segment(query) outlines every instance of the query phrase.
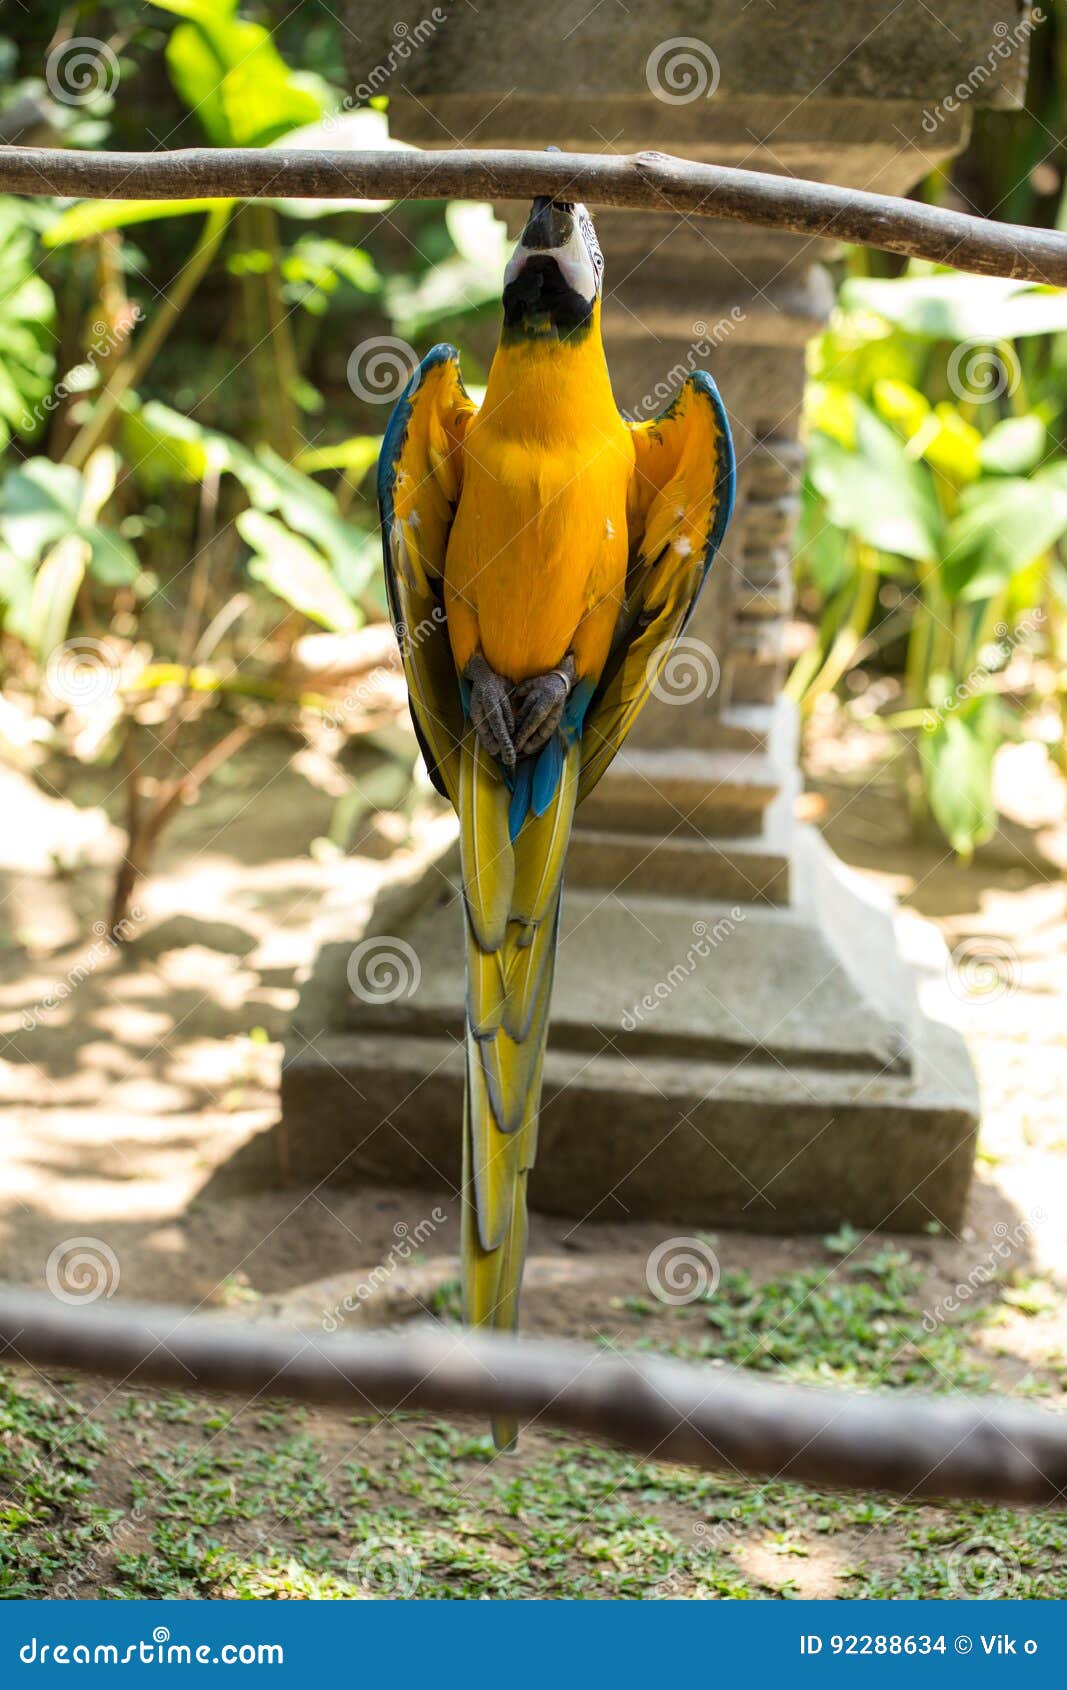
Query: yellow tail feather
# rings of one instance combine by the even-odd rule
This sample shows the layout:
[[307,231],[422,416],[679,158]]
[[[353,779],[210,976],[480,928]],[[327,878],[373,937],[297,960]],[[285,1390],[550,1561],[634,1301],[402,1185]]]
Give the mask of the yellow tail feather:
[[[580,749],[569,750],[554,802],[542,817],[529,819],[512,845],[506,834],[507,787],[471,734],[462,748],[459,809],[466,912],[468,969],[467,1062],[463,1140],[464,1155],[462,1248],[464,1317],[468,1323],[508,1332],[516,1330],[527,1237],[526,1184],[535,1157],[542,1075],[554,965],[563,868],[576,795]],[[498,1449],[513,1448],[518,1429],[511,1417],[495,1416],[492,1433]]]

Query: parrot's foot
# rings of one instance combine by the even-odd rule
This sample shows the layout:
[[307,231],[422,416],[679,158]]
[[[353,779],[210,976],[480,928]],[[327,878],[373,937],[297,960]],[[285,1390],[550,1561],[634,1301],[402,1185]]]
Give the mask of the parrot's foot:
[[543,747],[558,728],[566,702],[576,677],[574,658],[569,654],[557,669],[521,682],[514,690],[511,701],[514,718],[514,748],[519,755],[531,755]]
[[483,657],[474,655],[465,669],[464,676],[470,687],[470,718],[480,741],[487,752],[509,768],[514,766],[516,759],[516,747],[513,741],[514,720],[509,683],[491,669]]

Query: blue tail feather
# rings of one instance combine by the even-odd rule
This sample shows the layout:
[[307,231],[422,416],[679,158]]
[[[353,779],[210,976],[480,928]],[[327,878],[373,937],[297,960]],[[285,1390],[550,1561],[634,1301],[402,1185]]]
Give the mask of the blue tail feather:
[[533,758],[521,758],[516,767],[509,813],[509,834],[512,841],[516,838],[526,818],[529,809],[533,782]]
[[556,731],[537,755],[533,776],[530,807],[536,817],[543,815],[551,804],[558,787],[563,768],[563,743],[561,735]]
[[511,803],[509,809],[509,824],[510,838],[514,841],[529,814],[539,817],[548,810],[558,789],[564,765],[564,745],[562,735],[557,731],[540,751],[531,756],[521,758],[516,766]]

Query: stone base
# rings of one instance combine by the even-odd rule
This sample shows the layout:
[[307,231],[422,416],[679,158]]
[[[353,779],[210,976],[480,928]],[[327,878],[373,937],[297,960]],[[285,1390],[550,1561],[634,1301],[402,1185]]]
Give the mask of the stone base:
[[[979,1110],[973,1073],[959,1033],[920,1004],[918,986],[944,1006],[945,953],[935,930],[911,917],[897,918],[806,829],[791,839],[792,903],[734,903],[571,890],[567,893],[537,1163],[529,1184],[533,1207],[581,1218],[653,1217],[694,1227],[737,1226],[752,1230],[820,1230],[848,1222],[867,1229],[920,1230],[932,1221],[959,1230],[971,1172]],[[395,899],[388,911],[388,936],[412,947],[420,976],[416,990],[391,1002],[363,1002],[346,983],[354,936],[324,942],[294,1020],[283,1072],[282,1152],[291,1178],[458,1186],[463,1069],[460,915],[438,865],[423,882],[431,901],[399,921]]]

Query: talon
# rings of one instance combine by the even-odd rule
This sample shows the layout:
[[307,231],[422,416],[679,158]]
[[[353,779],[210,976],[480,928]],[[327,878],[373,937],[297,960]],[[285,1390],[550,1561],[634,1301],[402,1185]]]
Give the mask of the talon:
[[539,750],[547,743],[559,725],[567,698],[574,684],[576,669],[573,657],[569,653],[559,668],[521,683],[514,691],[512,698],[514,713],[514,745],[519,755],[530,755]]
[[515,766],[516,750],[513,742],[514,718],[508,683],[491,669],[483,657],[475,655],[468,664],[463,674],[471,688],[470,717],[478,737],[486,751],[509,768]]

